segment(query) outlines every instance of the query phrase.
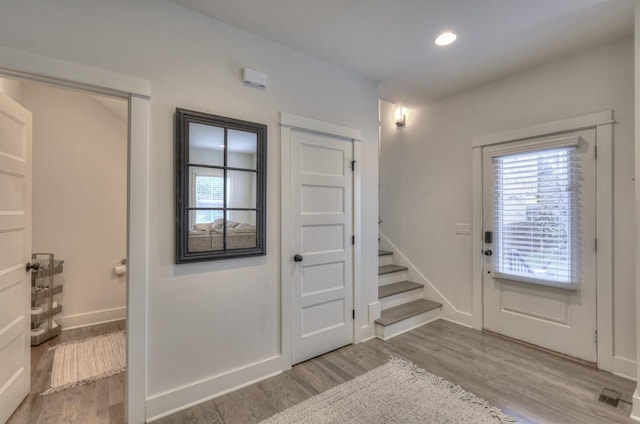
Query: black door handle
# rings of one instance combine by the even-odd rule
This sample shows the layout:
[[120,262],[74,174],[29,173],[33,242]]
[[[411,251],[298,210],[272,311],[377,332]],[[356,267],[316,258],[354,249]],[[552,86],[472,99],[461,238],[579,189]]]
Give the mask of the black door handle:
[[303,260],[303,256],[299,254],[295,254],[297,255],[294,255],[293,260],[296,262],[302,262]]
[[485,250],[484,251],[484,255],[487,256],[492,256],[492,250],[488,249],[487,249]]
[[33,264],[29,263],[26,264],[25,269],[28,272],[32,270],[34,271],[38,271],[39,269],[39,262],[38,264],[37,262]]

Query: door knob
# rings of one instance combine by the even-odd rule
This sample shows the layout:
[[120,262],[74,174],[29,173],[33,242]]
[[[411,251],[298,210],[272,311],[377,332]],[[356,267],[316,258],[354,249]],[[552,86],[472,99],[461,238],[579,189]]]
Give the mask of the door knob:
[[492,254],[492,250],[488,249],[484,250],[484,255],[487,256],[491,256]]
[[296,262],[302,262],[303,260],[303,256],[299,254],[295,254],[297,255],[294,255],[293,260]]
[[39,269],[39,263],[33,263],[35,264],[27,263],[25,267],[25,270],[28,272],[32,270],[34,271],[38,271]]

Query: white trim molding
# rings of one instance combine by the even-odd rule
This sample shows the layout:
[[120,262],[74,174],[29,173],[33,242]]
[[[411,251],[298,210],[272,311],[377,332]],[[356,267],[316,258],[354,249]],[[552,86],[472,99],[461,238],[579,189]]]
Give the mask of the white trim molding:
[[346,127],[314,119],[283,112],[281,112],[280,126],[303,131],[308,131],[313,133],[326,135],[356,141],[361,141],[361,134],[360,130]]
[[129,129],[127,221],[127,361],[125,407],[125,419],[130,424],[141,424],[146,422],[146,386],[147,382],[146,361],[147,338],[146,334],[148,271],[148,229],[150,98],[150,85],[148,81],[50,57],[33,54],[0,46],[0,76],[48,83],[58,86],[125,97],[129,100]]
[[579,130],[589,128],[596,128],[603,125],[610,125],[614,123],[612,109],[603,111],[555,121],[549,122],[482,136],[474,137],[472,141],[472,148],[480,147],[521,140],[529,138],[551,135],[558,135],[566,132]]
[[640,422],[640,387],[637,387],[633,395],[632,406],[632,413],[631,411],[630,417],[633,421]]
[[55,319],[61,327],[62,331],[110,322],[122,320],[126,319],[126,307],[119,307],[70,315],[65,315]]
[[619,376],[633,381],[637,381],[636,376],[636,367],[637,369],[636,361],[624,358],[617,356],[613,356],[613,366],[612,373]]
[[575,117],[477,137],[472,139],[473,215],[473,231],[472,236],[473,262],[473,326],[477,329],[483,329],[483,245],[482,234],[483,210],[482,181],[483,177],[482,160],[482,148],[510,142],[548,136],[550,142],[567,139],[566,133],[591,128],[595,129],[597,150],[596,173],[596,235],[598,242],[597,265],[597,329],[598,335],[597,362],[598,368],[609,372],[613,371],[613,194],[613,110],[608,110]]
[[145,80],[75,63],[0,46],[0,71],[4,76],[40,82],[48,82],[58,86],[73,88],[78,88],[84,91],[89,91],[120,95],[126,97],[133,95],[150,98],[150,83]]
[[149,266],[148,218],[149,214],[149,152],[150,120],[150,102],[147,98],[132,95],[130,99],[129,118],[128,188],[127,263],[127,349],[126,412],[127,424],[137,424],[146,422],[147,370],[147,314]]
[[281,134],[281,280],[282,287],[281,294],[282,317],[281,322],[281,353],[287,370],[292,364],[292,281],[292,274],[291,258],[293,253],[291,249],[291,170],[291,130],[313,133],[353,141],[353,159],[356,163],[353,181],[353,229],[355,236],[355,242],[353,252],[353,307],[356,317],[353,330],[353,343],[360,343],[369,336],[373,327],[372,323],[368,321],[369,311],[363,311],[361,298],[362,294],[362,210],[361,206],[362,190],[362,176],[360,163],[362,154],[360,145],[361,137],[360,130],[346,127],[288,113],[281,112],[280,120]]
[[[635,285],[636,289],[635,300],[635,322],[636,356],[636,377],[640,382],[640,262],[638,259],[640,256],[640,70],[640,1],[636,1],[634,15],[634,63],[635,67],[634,78],[634,132],[635,156],[634,160],[635,168],[634,172],[635,182],[635,252],[636,263],[635,270]],[[631,418],[640,422],[640,386],[637,387],[633,397],[633,407]]]
[[147,401],[147,413],[149,417],[146,422],[152,422],[210,400],[282,373],[282,365],[281,356],[277,356],[224,372],[218,375],[188,384],[150,397]]
[[640,388],[637,384],[637,386],[632,398],[632,410],[630,415],[630,419],[637,422],[640,422]]

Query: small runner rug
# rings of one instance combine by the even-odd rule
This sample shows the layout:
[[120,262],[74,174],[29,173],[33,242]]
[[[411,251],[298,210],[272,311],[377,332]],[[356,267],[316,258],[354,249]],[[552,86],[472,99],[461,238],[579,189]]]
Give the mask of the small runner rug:
[[121,331],[77,341],[61,344],[49,349],[55,351],[51,376],[51,387],[41,394],[46,395],[54,393],[121,373],[126,369],[126,340],[125,333]]
[[384,365],[307,400],[267,419],[261,424],[314,424],[318,423],[381,424],[418,424],[471,423],[478,424],[513,423],[515,419],[505,414],[498,408],[490,405],[484,400],[454,384],[440,377],[433,375],[411,363],[397,358],[393,358]]

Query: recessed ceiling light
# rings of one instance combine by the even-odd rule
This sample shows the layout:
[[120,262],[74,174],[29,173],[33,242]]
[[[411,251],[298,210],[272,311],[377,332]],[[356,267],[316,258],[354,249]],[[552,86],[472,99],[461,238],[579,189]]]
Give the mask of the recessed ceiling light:
[[455,33],[451,32],[445,32],[441,34],[435,39],[435,44],[439,46],[446,46],[451,44],[455,41],[457,37]]

